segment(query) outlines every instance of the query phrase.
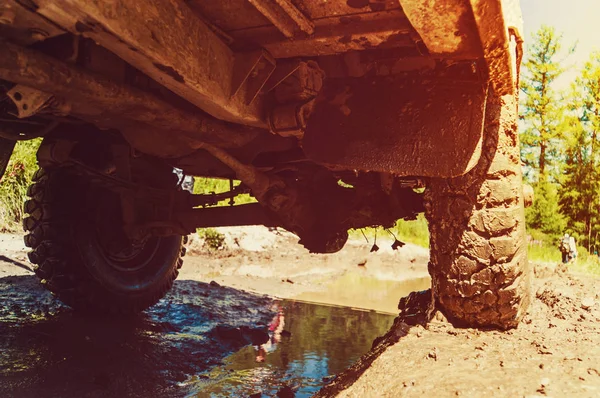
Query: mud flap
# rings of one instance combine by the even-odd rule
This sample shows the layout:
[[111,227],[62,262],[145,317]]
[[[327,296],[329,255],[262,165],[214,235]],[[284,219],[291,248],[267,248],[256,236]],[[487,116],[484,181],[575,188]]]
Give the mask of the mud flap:
[[0,180],[2,179],[10,158],[15,147],[16,141],[8,140],[4,138],[0,137]]
[[333,167],[356,170],[385,172],[401,176],[452,177],[464,174],[476,165],[480,156],[487,87],[482,81],[439,80],[415,75],[412,79],[398,76],[375,76],[351,79],[332,79],[328,80],[318,99],[315,109],[309,120],[304,138],[303,147],[307,156],[317,162]]

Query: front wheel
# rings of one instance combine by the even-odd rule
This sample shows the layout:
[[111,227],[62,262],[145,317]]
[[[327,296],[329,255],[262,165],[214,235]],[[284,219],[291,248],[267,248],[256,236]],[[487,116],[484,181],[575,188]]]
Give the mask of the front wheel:
[[448,179],[432,179],[428,185],[425,195],[426,216],[429,223],[431,253],[429,267],[436,304],[449,319],[461,325],[507,328],[515,327],[523,316],[530,302],[532,270],[527,261],[522,176],[520,164],[516,101],[513,96],[496,96],[491,90],[487,100],[482,152],[478,165],[464,176]]
[[24,220],[25,244],[33,250],[29,254],[30,261],[35,264],[35,272],[44,286],[66,304],[78,310],[88,310],[107,313],[128,314],[146,309],[162,298],[171,287],[182,264],[184,236],[154,237],[135,242],[129,240],[123,231],[119,196],[107,190],[98,188],[63,169],[49,170],[40,169],[33,177],[33,182],[28,191],[29,200],[25,204],[25,211],[30,215]]

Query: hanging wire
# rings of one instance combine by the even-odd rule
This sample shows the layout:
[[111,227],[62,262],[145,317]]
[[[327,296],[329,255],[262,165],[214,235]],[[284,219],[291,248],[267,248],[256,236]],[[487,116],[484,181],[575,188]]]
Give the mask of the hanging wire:
[[377,252],[379,249],[376,242],[377,242],[377,229],[375,229],[374,243],[370,251],[371,252]]
[[391,247],[392,247],[393,250],[397,250],[399,248],[404,246],[405,244],[405,243],[398,240],[395,234],[388,229],[385,229],[385,231],[389,233],[394,239],[394,241]]

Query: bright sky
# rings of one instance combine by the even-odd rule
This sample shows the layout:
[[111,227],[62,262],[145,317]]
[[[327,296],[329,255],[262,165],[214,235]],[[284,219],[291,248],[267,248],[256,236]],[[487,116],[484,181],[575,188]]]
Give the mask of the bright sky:
[[520,0],[524,22],[524,35],[526,46],[532,35],[543,24],[554,26],[559,33],[563,33],[563,47],[565,51],[573,44],[577,42],[576,52],[567,58],[566,65],[574,65],[557,82],[557,89],[566,88],[577,75],[577,70],[588,60],[590,53],[594,50],[600,50],[600,0]]

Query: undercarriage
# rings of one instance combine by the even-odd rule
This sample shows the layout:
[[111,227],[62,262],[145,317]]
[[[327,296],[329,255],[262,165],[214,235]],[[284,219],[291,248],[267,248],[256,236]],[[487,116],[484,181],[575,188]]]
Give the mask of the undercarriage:
[[[392,227],[398,219],[413,219],[420,213],[435,214],[438,200],[427,194],[438,182],[463,178],[499,153],[505,126],[500,115],[516,94],[521,43],[518,18],[511,17],[512,1],[453,0],[299,1],[284,0],[171,1],[3,0],[0,4],[0,167],[3,172],[16,141],[43,137],[37,159],[44,172],[33,185],[50,192],[60,177],[86,189],[109,193],[119,217],[113,226],[121,238],[107,246],[145,247],[147,242],[193,233],[197,228],[257,224],[282,227],[296,234],[310,252],[333,253],[344,247],[350,229],[374,226]],[[25,225],[34,254],[49,240],[40,225],[54,223],[39,211],[47,200],[34,191]],[[194,195],[172,180],[174,168],[186,175],[230,180],[229,191]],[[456,227],[466,233],[474,213],[481,209],[484,181],[495,176],[481,172]],[[480,319],[454,314],[467,322],[511,326],[521,318],[521,298],[510,301],[508,313]],[[511,262],[519,251],[498,259],[492,244],[484,264]],[[512,201],[500,203],[522,206],[521,184],[510,181]],[[452,268],[453,286],[482,268],[477,266],[464,272]],[[248,192],[257,202],[236,206],[235,196]],[[33,254],[40,266],[53,256]],[[494,291],[511,285],[504,283],[482,287]],[[522,227],[521,221],[502,233],[511,233]],[[510,162],[501,167],[513,168],[514,154],[510,151]],[[434,280],[434,290],[447,288]],[[145,299],[130,308],[153,302]],[[451,194],[462,195],[470,186]],[[444,306],[441,293],[436,299]]]

